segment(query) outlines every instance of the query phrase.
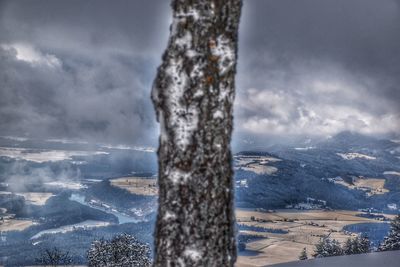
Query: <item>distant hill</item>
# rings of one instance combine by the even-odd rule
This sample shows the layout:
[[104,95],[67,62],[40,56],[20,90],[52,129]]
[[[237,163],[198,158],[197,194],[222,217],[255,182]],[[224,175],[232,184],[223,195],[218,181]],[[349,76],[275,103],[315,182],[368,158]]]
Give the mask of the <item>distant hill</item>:
[[[256,171],[255,162],[247,164],[253,164],[253,169],[243,166],[236,169],[236,181],[247,185],[244,187],[238,186],[237,191],[238,206],[247,207],[282,208],[286,205],[304,201],[308,197],[325,200],[331,208],[342,209],[352,209],[372,207],[383,210],[390,203],[394,203],[400,206],[400,144],[387,140],[380,140],[372,137],[350,132],[343,132],[329,139],[303,147],[276,146],[266,153],[249,151],[238,153],[236,157],[242,158],[242,163],[252,155],[258,157],[272,157],[280,159],[280,161],[262,162],[258,164],[277,169],[274,173]],[[377,193],[367,187],[354,186],[354,179],[364,179],[367,185],[369,179],[376,181],[381,180],[384,185],[381,193]],[[338,177],[344,181],[338,184],[331,179]]]

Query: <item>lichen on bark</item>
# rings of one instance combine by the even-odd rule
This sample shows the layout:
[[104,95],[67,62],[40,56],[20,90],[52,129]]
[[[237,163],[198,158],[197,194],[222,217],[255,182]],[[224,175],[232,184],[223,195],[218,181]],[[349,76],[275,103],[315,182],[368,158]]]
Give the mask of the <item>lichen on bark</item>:
[[155,234],[155,253],[154,266],[233,266],[236,259],[235,232],[232,160],[230,147],[231,135],[233,127],[233,104],[235,92],[235,79],[237,57],[238,31],[242,0],[172,0],[173,18],[169,41],[155,80],[152,91],[152,98],[161,130],[158,153],[159,169],[159,203]]

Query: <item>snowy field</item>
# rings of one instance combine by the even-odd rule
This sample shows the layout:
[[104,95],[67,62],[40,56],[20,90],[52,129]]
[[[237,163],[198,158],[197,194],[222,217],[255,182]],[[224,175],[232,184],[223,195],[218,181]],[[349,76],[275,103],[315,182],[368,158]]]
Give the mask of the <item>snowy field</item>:
[[43,206],[50,197],[54,196],[53,193],[42,192],[18,192],[17,195],[23,196],[28,203],[31,204]]
[[34,223],[32,220],[8,219],[5,218],[3,222],[2,220],[0,223],[0,232],[15,231],[22,231],[35,224]]
[[[321,237],[328,235],[342,243],[348,238],[355,235],[342,229],[346,226],[364,223],[383,223],[375,220],[358,216],[361,212],[341,210],[334,211],[314,210],[305,211],[293,210],[278,210],[274,212],[261,212],[250,209],[236,209],[236,213],[238,224],[243,224],[247,226],[261,227],[269,229],[282,230],[287,231],[287,233],[281,233],[261,232],[254,230],[239,230],[243,234],[256,235],[263,238],[246,243],[246,251],[238,257],[237,267],[262,266],[270,265],[287,262],[297,261],[302,249],[306,247],[309,255],[314,251],[315,245]],[[388,214],[387,217],[392,218]]]
[[157,179],[153,177],[144,178],[134,177],[123,177],[121,178],[111,179],[110,181],[112,186],[118,187],[122,189],[124,189],[132,193],[137,195],[154,196],[158,195]]
[[373,253],[358,255],[345,256],[324,258],[295,262],[275,265],[271,265],[271,267],[339,267],[337,266],[344,267],[396,267],[400,266],[400,251],[393,251],[389,252],[385,252]]
[[259,175],[264,174],[271,175],[277,172],[278,170],[276,167],[267,165],[267,164],[277,162],[282,160],[274,157],[260,156],[237,155],[234,156],[235,166],[235,170],[239,169],[239,168],[246,171],[253,172]]
[[372,160],[376,160],[376,157],[371,156],[359,153],[335,153],[343,159],[347,160],[360,159]]
[[107,154],[109,153],[102,151],[80,151],[58,150],[46,150],[32,149],[18,148],[0,147],[0,155],[16,159],[20,159],[39,163],[48,162],[52,162],[66,160],[72,160],[72,156],[86,156]]
[[110,223],[101,221],[86,220],[86,221],[75,224],[62,226],[62,227],[50,229],[42,231],[31,237],[31,239],[36,239],[40,237],[45,234],[50,234],[65,233],[73,231],[79,229],[90,229],[98,227],[104,227],[110,225]]

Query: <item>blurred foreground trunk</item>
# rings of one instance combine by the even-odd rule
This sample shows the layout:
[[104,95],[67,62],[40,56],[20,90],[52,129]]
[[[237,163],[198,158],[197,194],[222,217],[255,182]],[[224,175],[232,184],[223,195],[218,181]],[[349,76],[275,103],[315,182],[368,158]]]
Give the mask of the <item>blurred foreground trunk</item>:
[[233,266],[236,259],[234,208],[232,158],[230,147],[233,119],[233,106],[235,90],[235,77],[237,56],[238,30],[242,0],[172,0],[173,18],[169,42],[152,88],[152,98],[161,130],[158,154],[159,168],[159,204],[155,235],[155,255],[154,266]]

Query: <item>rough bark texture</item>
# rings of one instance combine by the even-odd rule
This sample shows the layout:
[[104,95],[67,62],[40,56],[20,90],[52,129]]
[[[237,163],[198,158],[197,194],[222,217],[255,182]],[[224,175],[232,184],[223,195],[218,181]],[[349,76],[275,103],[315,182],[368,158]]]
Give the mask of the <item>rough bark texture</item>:
[[238,31],[242,0],[172,0],[173,18],[169,42],[153,86],[152,97],[161,129],[160,144],[158,152],[159,164],[159,206],[155,234],[155,259],[154,266],[233,266],[236,259],[233,181],[230,145],[233,119],[232,110],[234,98],[234,79],[236,70]]

